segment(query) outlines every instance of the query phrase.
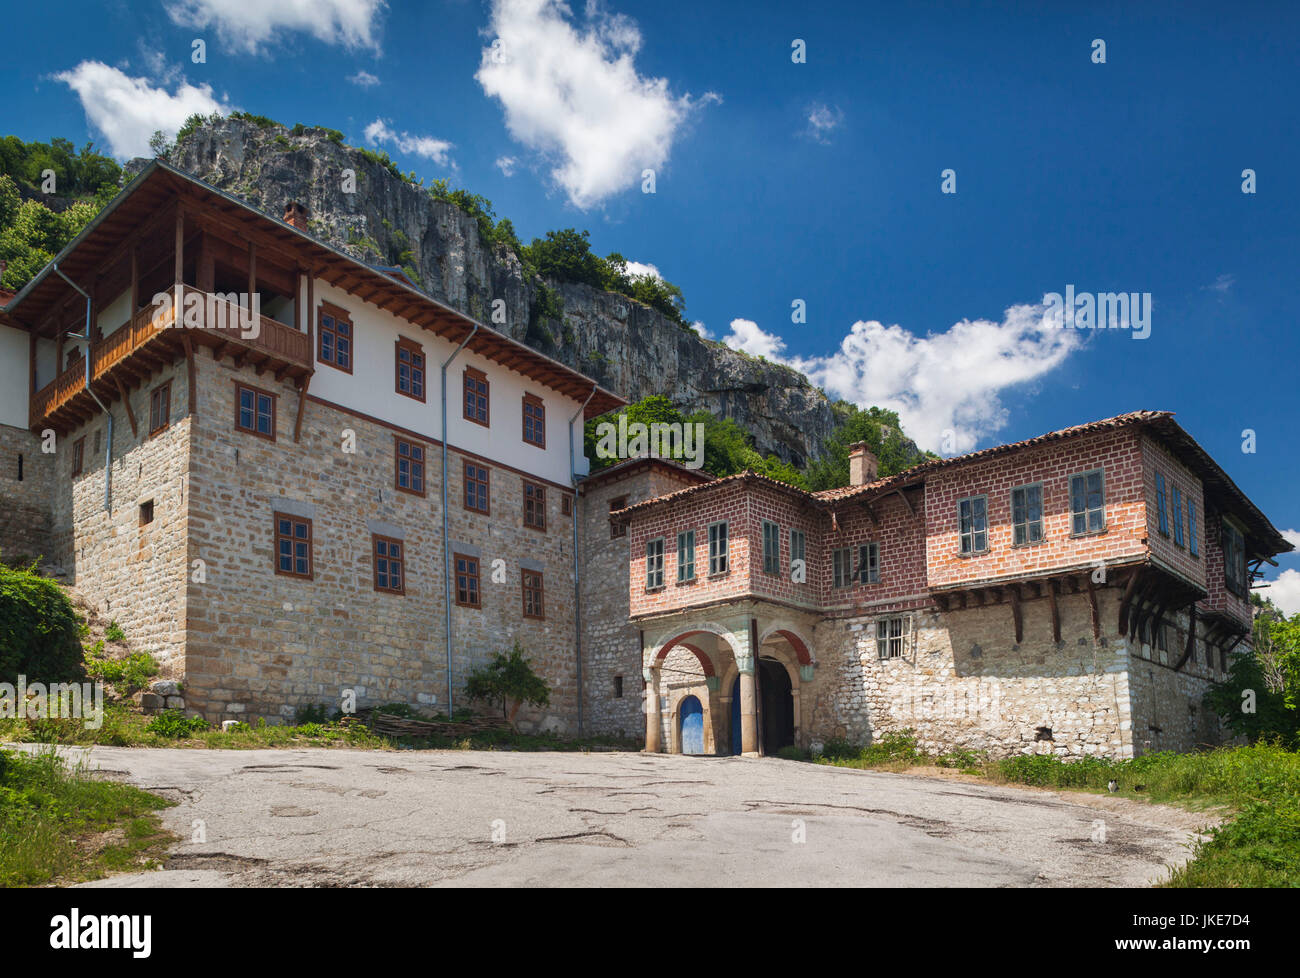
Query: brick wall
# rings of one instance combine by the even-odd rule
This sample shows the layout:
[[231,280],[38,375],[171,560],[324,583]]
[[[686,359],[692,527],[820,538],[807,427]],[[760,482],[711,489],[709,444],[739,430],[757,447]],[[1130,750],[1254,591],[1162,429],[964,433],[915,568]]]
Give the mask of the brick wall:
[[[1130,429],[1092,434],[938,472],[926,480],[926,503],[928,580],[931,587],[970,581],[993,579],[1143,555],[1147,533],[1143,461],[1137,435]],[[1105,532],[1083,537],[1071,536],[1069,476],[1098,468],[1104,469]],[[1039,544],[1012,546],[1011,489],[1034,482],[1043,482],[1044,540]],[[963,497],[987,494],[988,553],[961,557],[957,502]]]

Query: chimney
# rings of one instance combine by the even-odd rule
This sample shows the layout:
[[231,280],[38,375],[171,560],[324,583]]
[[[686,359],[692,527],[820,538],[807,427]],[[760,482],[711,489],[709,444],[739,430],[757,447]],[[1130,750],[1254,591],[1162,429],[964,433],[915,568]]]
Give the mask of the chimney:
[[877,480],[878,459],[869,449],[866,442],[859,442],[849,445],[849,473],[851,486],[860,486]]
[[286,203],[283,220],[290,225],[300,230],[308,231],[308,211],[306,207],[297,201],[291,201]]

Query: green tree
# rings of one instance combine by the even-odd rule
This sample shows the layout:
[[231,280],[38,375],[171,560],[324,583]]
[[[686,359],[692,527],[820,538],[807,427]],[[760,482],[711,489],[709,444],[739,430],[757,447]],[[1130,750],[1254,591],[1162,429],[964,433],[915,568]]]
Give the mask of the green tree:
[[879,460],[878,476],[883,477],[899,473],[925,460],[939,457],[932,453],[918,452],[904,436],[897,413],[877,407],[862,409],[848,402],[836,402],[834,408],[840,416],[839,424],[827,442],[826,455],[807,466],[807,485],[815,492],[849,485],[849,445],[864,441]]
[[1226,679],[1209,690],[1205,697],[1206,704],[1222,717],[1225,725],[1233,734],[1253,740],[1279,738],[1293,748],[1300,747],[1300,613],[1287,618],[1268,598],[1253,593],[1251,598],[1255,613],[1251,634],[1251,649],[1233,654]]
[[516,640],[510,652],[496,654],[491,662],[471,673],[466,683],[466,694],[471,700],[498,703],[513,730],[518,711],[525,703],[538,706],[549,705],[549,689],[547,683],[534,672],[521,644]]
[[535,238],[522,257],[531,268],[542,277],[558,281],[585,284],[598,289],[604,288],[608,276],[600,258],[590,250],[589,232],[570,228],[557,231],[548,231],[544,239]]

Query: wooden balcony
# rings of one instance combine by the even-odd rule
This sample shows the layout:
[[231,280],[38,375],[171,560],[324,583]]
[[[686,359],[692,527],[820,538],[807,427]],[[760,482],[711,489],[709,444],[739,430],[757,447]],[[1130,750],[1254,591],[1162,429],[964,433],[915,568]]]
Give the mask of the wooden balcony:
[[[91,347],[90,386],[101,401],[107,405],[179,358],[191,357],[199,344],[211,348],[215,360],[229,355],[239,366],[250,365],[260,374],[271,370],[279,380],[286,376],[299,381],[313,372],[309,335],[262,315],[253,329],[243,329],[238,306],[187,285],[183,290],[188,304],[194,295],[203,298],[202,326],[188,328],[177,326],[175,309],[159,312],[150,307],[137,311],[130,321]],[[85,357],[78,356],[75,362],[31,398],[29,422],[34,430],[51,427],[57,430],[71,428],[102,412],[86,387]]]

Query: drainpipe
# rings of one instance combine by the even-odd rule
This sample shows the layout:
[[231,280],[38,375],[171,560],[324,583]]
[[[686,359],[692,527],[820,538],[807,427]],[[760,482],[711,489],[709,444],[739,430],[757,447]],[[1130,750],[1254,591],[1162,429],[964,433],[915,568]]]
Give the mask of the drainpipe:
[[[111,412],[96,395],[91,385],[91,328],[92,298],[88,293],[74,282],[54,263],[52,267],[54,272],[86,299],[86,311],[84,335],[66,334],[72,338],[85,341],[84,361],[86,389],[95,402],[107,416],[107,424],[105,452],[105,474],[104,507],[105,511],[111,511],[111,458],[113,435],[113,416]],[[56,376],[61,369],[60,365],[56,365]]]
[[574,491],[572,503],[574,607],[575,631],[577,703],[577,718],[578,736],[582,737],[584,724],[583,695],[583,672],[582,665],[580,571],[578,547],[578,522],[577,479],[573,430],[573,425],[585,411],[596,390],[594,385],[579,410],[570,420],[568,429],[569,443],[570,481]]
[[441,365],[441,451],[442,473],[442,537],[444,557],[445,640],[446,644],[447,694],[447,713],[449,720],[453,713],[452,625],[452,596],[451,553],[449,547],[448,453],[447,390],[447,369],[477,332],[479,328],[476,322],[472,329],[448,359]]

